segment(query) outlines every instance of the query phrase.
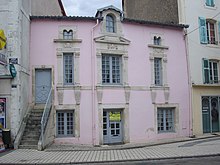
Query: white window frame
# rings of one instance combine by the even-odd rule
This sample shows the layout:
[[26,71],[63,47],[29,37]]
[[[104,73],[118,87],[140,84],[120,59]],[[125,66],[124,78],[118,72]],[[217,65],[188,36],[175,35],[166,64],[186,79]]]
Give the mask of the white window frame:
[[68,30],[67,32],[66,28],[64,31],[63,29],[63,39],[66,40],[73,40],[73,30]]
[[[219,62],[214,60],[209,60],[209,64],[210,76],[210,83],[214,84],[219,83],[219,74],[218,76],[219,72]],[[216,68],[217,66],[216,71],[218,73],[215,73],[214,63],[215,65],[216,63]],[[214,79],[217,78],[217,80]]]
[[[61,111],[57,111],[56,114],[56,132],[57,130],[56,135],[58,137],[73,137],[75,136],[74,131],[75,127],[75,123],[74,120],[75,122],[74,115],[74,110],[59,110]],[[62,129],[62,125],[60,126],[61,123],[58,117],[59,114],[63,114],[63,123],[63,127]],[[70,125],[68,127],[68,114],[72,114],[72,117],[70,121]],[[63,128],[63,130],[63,133],[59,133],[59,129],[60,128],[61,128],[61,130],[62,131]],[[70,131],[69,133],[67,132]],[[68,128],[69,127],[71,128]]]
[[[206,24],[207,34],[207,38],[208,44],[213,44],[217,45],[218,43],[218,36],[217,29],[217,25],[215,20],[206,19]],[[212,24],[213,24],[214,30],[214,41],[212,41],[211,36],[211,30],[213,29],[210,29],[211,25]]]
[[[202,68],[203,66],[202,70],[203,68],[203,83],[206,84],[218,84],[219,82],[219,62],[218,60],[210,59],[206,59],[204,57],[202,62],[203,64]],[[216,64],[217,68],[214,68],[214,64]]]
[[[74,54],[72,53],[63,53],[63,84],[66,85],[74,85]],[[72,59],[71,60],[71,65],[70,63],[66,64],[66,57],[70,58],[68,60]],[[71,74],[72,78],[72,79],[70,82],[69,78]],[[71,72],[73,73],[66,73],[66,71]],[[66,74],[68,74],[67,78],[66,75]],[[67,67],[69,68],[66,68]],[[69,70],[70,69],[72,70]]]
[[[118,55],[104,54],[102,55],[102,84],[105,85],[111,84],[113,85],[117,85],[122,84],[122,56]],[[114,80],[113,70],[114,72],[113,67],[113,58],[117,58],[119,59],[118,63],[119,61],[119,72],[117,73],[121,74],[119,76],[119,81],[118,81],[116,76]],[[106,73],[103,73],[104,70],[103,67],[104,66],[103,61],[104,59],[103,58],[109,58],[109,70],[106,69],[105,71],[108,72],[109,72],[109,82],[105,82],[103,78],[103,76],[107,77],[105,76],[107,75],[103,75]],[[115,80],[116,82],[113,81]],[[115,67],[117,67],[116,65]]]
[[160,37],[154,36],[153,41],[154,41],[153,44],[156,45],[161,45],[161,37],[159,36]]
[[106,32],[113,33],[117,32],[116,31],[115,26],[115,19],[112,15],[108,14],[107,16],[106,14]]
[[[158,107],[157,110],[157,129],[158,133],[164,133],[175,132],[175,108],[171,107]],[[170,117],[170,121],[169,118],[167,118],[167,113],[169,116]],[[169,113],[167,112],[172,112],[170,113],[168,114]],[[168,127],[167,125],[168,123]]]
[[[163,86],[163,69],[162,65],[163,66],[162,62],[162,58],[159,58],[155,57],[154,60],[154,85],[157,86]],[[157,62],[159,63],[156,63]]]

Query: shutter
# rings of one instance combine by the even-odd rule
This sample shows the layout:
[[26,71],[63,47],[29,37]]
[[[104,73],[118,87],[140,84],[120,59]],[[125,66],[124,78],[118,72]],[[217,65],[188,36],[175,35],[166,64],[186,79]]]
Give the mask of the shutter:
[[210,1],[212,0],[206,0],[206,5],[209,6],[210,6]]
[[203,64],[202,66],[203,68],[203,83],[206,84],[210,83],[210,73],[209,64],[209,60],[204,58],[202,59],[203,61],[202,60]]
[[205,44],[207,44],[207,34],[206,23],[206,19],[202,17],[199,17],[199,27],[200,39],[200,43]]
[[214,0],[210,0],[210,6],[214,7],[215,5],[214,4]]

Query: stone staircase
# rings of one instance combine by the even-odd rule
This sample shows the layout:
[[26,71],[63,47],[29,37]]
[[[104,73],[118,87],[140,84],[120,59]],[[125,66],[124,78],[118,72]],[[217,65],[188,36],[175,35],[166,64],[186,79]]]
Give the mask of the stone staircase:
[[19,146],[17,147],[20,149],[37,149],[38,142],[40,137],[41,125],[41,118],[43,113],[43,109],[33,109],[30,114],[29,118],[28,118],[24,132]]

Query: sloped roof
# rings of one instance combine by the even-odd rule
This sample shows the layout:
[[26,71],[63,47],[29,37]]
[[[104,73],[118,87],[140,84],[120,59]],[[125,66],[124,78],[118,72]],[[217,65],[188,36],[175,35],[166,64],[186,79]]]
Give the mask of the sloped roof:
[[58,2],[60,6],[62,15],[65,16],[66,16],[66,13],[63,5],[62,0],[58,0]]

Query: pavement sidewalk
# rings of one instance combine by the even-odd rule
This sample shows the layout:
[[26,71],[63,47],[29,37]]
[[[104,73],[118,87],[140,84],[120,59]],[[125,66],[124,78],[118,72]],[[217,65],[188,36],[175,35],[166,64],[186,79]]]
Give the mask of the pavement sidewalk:
[[178,158],[200,157],[207,156],[220,156],[220,135],[205,136],[192,139],[188,138],[178,142],[174,140],[169,142],[163,142],[152,145],[148,144],[138,145],[133,144],[127,145],[112,146],[90,147],[81,146],[75,147],[64,148],[57,146],[52,146],[47,149],[43,151],[40,151],[28,149],[20,149],[12,151],[7,154],[0,157],[0,164],[84,164],[91,163],[96,164],[100,163],[100,164],[108,162],[119,162],[147,160],[156,160]]

